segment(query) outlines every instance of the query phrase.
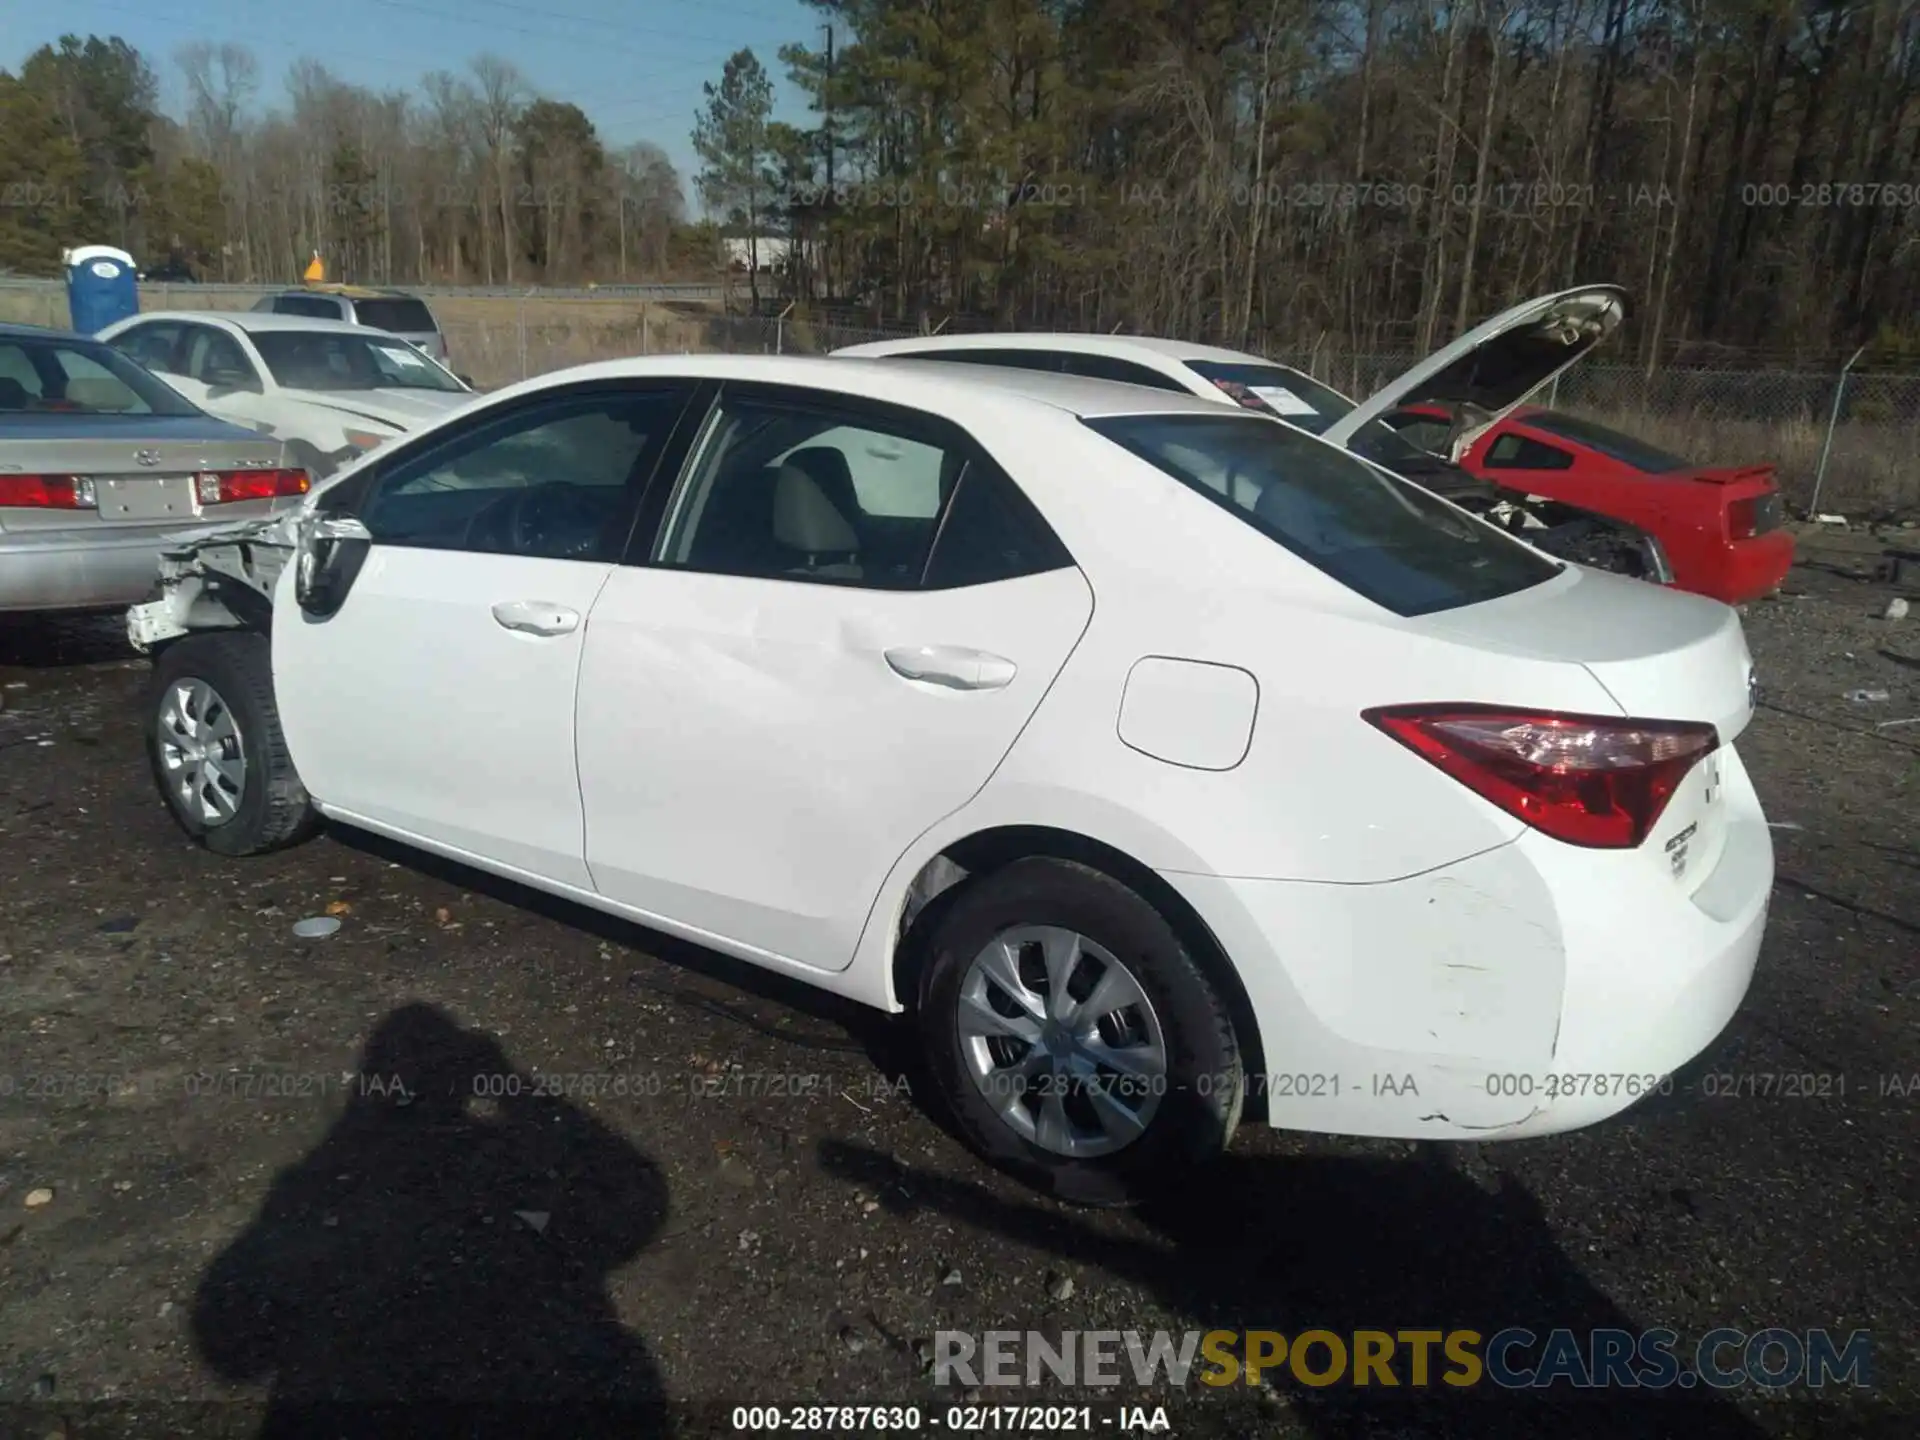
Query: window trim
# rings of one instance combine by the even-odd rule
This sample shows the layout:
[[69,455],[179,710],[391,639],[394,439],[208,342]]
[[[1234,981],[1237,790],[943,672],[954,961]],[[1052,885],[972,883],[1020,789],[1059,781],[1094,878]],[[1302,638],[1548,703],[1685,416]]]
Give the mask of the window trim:
[[[662,483],[665,464],[657,468],[620,564],[667,573],[720,576],[754,583],[797,584],[858,590],[878,594],[940,593],[963,586],[927,587],[926,578],[956,498],[981,462],[1002,475],[1070,564],[1077,564],[1046,517],[980,441],[960,423],[935,412],[844,392],[781,382],[709,380],[705,406],[690,406],[683,419],[684,438],[671,479]],[[656,557],[675,502],[693,477],[729,399],[829,415],[842,424],[906,427],[910,439],[915,429],[939,435],[938,447],[961,458],[961,470],[935,518],[934,532],[916,578],[908,585],[874,585],[864,578],[748,575],[668,562]]]
[[[631,473],[625,486],[624,515],[615,521],[616,534],[624,530],[624,539],[611,546],[606,557],[577,563],[622,564],[634,544],[635,526],[669,459],[678,460],[691,417],[700,413],[706,383],[685,375],[580,381],[505,400],[467,415],[455,427],[439,427],[402,441],[337,484],[325,486],[314,499],[315,511],[330,515],[350,515],[364,520],[372,495],[396,470],[434,459],[468,440],[478,428],[493,428],[526,414],[593,396],[657,392],[681,392],[681,404],[643,480],[636,486]],[[373,544],[396,550],[422,550],[458,554],[494,554],[499,553],[443,546],[422,546],[375,538]],[[508,554],[505,558],[546,559]]]

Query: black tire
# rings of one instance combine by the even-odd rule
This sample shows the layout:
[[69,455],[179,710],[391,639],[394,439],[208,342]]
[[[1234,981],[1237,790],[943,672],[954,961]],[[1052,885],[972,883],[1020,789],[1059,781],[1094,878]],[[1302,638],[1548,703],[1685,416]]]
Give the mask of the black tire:
[[[1103,872],[1072,862],[1038,857],[1023,859],[965,882],[933,913],[918,990],[916,1021],[931,1080],[962,1137],[991,1163],[1064,1200],[1085,1205],[1127,1205],[1150,1198],[1223,1152],[1240,1120],[1246,1084],[1238,1045],[1226,1007],[1166,919],[1138,894]],[[972,1076],[958,1027],[963,990],[973,961],[995,937],[1016,926],[1055,926],[1077,933],[1125,965],[1146,995],[1157,1019],[1166,1057],[1165,1086],[1156,1086],[1157,1105],[1142,1132],[1122,1149],[1087,1159],[1036,1144],[1001,1116]]]
[[[297,843],[318,828],[317,815],[290,759],[274,699],[268,640],[254,632],[236,630],[189,636],[164,649],[155,662],[145,709],[146,746],[155,782],[175,819],[186,832],[214,852],[235,857],[262,854]],[[198,810],[189,808],[170,780],[161,742],[162,715],[175,686],[190,679],[206,683],[226,706],[247,764],[231,817],[211,824]]]

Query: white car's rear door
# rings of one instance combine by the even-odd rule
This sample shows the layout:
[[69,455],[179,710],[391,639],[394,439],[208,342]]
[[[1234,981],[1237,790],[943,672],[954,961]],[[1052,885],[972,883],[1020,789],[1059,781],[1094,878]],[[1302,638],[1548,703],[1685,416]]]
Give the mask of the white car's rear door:
[[1093,601],[1087,582],[1019,492],[957,429],[928,417],[782,387],[728,387],[676,489],[659,493],[637,532],[660,540],[613,573],[593,609],[581,668],[578,745],[588,867],[600,893],[692,934],[711,936],[822,970],[847,966],[887,872],[922,831],[966,803],[990,778],[1087,626]]
[[373,536],[344,599],[332,614],[310,615],[295,602],[291,565],[276,598],[273,643],[276,694],[292,758],[308,789],[330,813],[535,876],[586,889],[580,796],[574,753],[574,700],[586,619],[625,542],[641,492],[692,388],[656,383],[552,390],[482,412],[399,450],[322,495],[323,504],[358,517]]

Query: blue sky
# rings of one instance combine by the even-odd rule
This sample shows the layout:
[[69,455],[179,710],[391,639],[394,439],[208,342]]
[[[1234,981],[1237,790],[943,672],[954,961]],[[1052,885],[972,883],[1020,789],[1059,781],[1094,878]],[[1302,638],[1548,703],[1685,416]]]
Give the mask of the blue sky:
[[14,72],[29,53],[63,33],[119,35],[144,53],[162,79],[162,107],[178,115],[182,89],[173,56],[182,45],[198,40],[243,43],[258,59],[262,81],[258,104],[267,108],[284,104],[283,78],[295,59],[311,55],[342,80],[375,88],[417,91],[419,76],[433,69],[461,70],[474,55],[491,50],[516,64],[541,94],[580,105],[611,147],[645,139],[660,145],[680,170],[696,210],[691,182],[696,166],[689,136],[704,81],[717,81],[727,55],[751,47],[776,81],[776,116],[805,123],[804,101],[787,83],[776,53],[783,42],[823,43],[820,14],[798,0],[482,0],[155,0],[68,0],[45,6],[17,0],[0,6],[0,66]]

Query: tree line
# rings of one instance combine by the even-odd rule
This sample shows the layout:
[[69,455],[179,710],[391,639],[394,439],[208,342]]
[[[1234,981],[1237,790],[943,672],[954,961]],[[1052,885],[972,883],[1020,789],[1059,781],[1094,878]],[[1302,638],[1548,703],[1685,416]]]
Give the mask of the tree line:
[[740,221],[792,236],[791,292],[844,298],[890,316],[973,315],[1005,325],[1181,334],[1251,347],[1423,350],[1526,294],[1597,279],[1626,283],[1637,300],[1626,343],[1646,362],[1718,348],[1825,357],[1892,327],[1912,335],[1920,287],[1920,6],[1913,0],[810,0],[838,42],[787,45],[777,57],[812,105],[806,127],[772,121],[759,58],[739,53],[710,91],[699,131],[702,188]]
[[[1420,350],[1528,293],[1596,279],[1626,283],[1636,300],[1624,345],[1647,363],[1727,352],[1825,360],[1877,335],[1912,347],[1920,288],[1920,0],[809,0],[827,32],[772,57],[807,100],[801,122],[777,121],[768,65],[748,50],[731,57],[693,120],[700,197],[749,257],[745,289],[761,304],[856,309],[872,324],[985,324],[1179,334],[1258,349]],[[655,145],[611,151],[577,106],[538,96],[511,64],[487,55],[403,94],[370,92],[304,60],[287,77],[285,106],[262,110],[258,66],[243,46],[197,44],[177,54],[187,112],[163,117],[150,61],[118,39],[64,37],[0,81],[0,267],[49,273],[76,236],[185,257],[206,278],[281,283],[320,250],[336,274],[374,282],[570,283],[663,277],[719,263],[712,230],[688,225],[680,178]]]
[[285,108],[261,109],[259,64],[247,48],[232,44],[192,43],[174,56],[187,100],[183,116],[160,113],[158,74],[148,59],[121,39],[68,36],[29,55],[16,76],[0,72],[0,270],[56,274],[61,248],[83,241],[120,245],[149,267],[171,259],[205,280],[273,284],[298,280],[314,252],[324,256],[330,277],[374,283],[568,284],[659,276],[678,267],[709,265],[712,245],[688,233],[684,184],[660,147],[646,142],[611,150],[577,105],[538,96],[513,64],[487,54],[460,71],[427,73],[414,93],[377,93],[336,77],[317,61],[301,59],[287,75]]

